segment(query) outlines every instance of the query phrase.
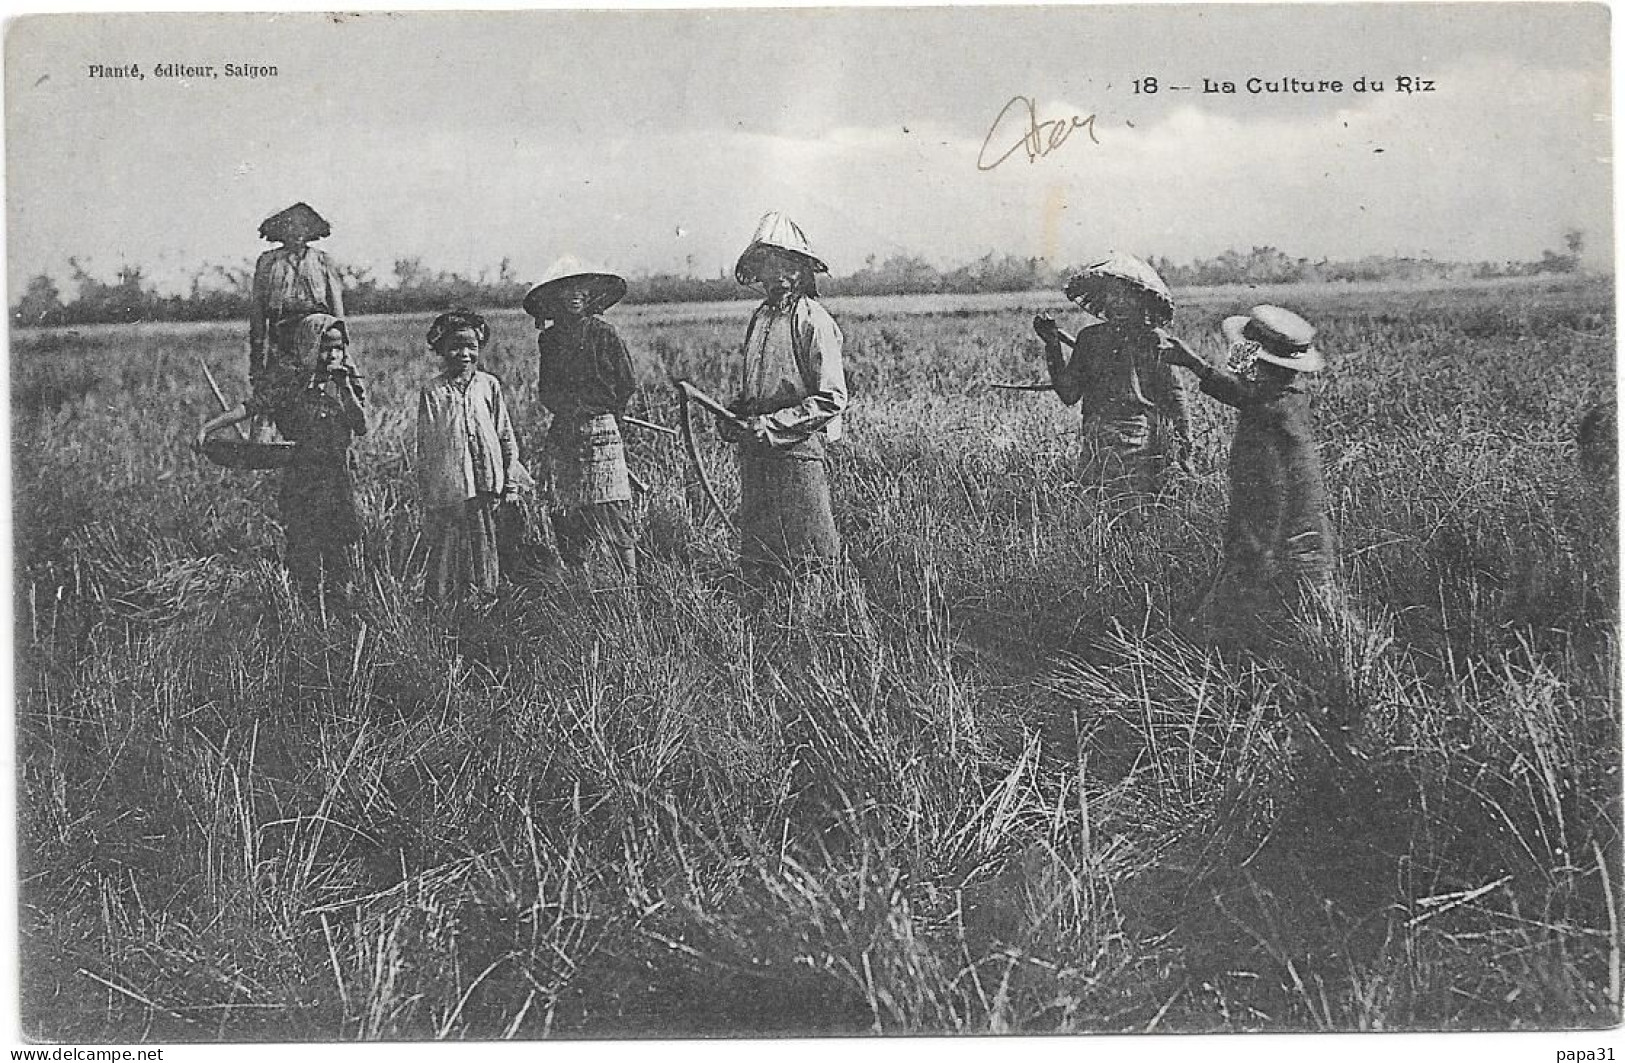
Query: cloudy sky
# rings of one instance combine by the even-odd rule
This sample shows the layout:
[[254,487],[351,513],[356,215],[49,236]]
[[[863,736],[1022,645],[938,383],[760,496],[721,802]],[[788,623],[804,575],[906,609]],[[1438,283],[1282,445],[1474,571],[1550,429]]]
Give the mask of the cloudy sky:
[[[70,255],[99,277],[136,263],[169,288],[210,264],[241,264],[259,251],[258,220],[295,200],[309,200],[333,222],[332,254],[388,277],[398,257],[475,274],[509,258],[521,279],[532,279],[566,252],[629,274],[666,269],[712,275],[729,266],[764,209],[788,210],[839,274],[903,251],[951,265],[991,252],[1046,255],[1067,264],[1112,247],[1182,260],[1266,243],[1309,258],[1397,252],[1469,260],[1537,257],[1570,227],[1586,230],[1594,263],[1611,258],[1608,12],[1602,5],[1522,4],[1081,7],[361,14],[43,16],[11,23],[6,43],[9,275],[13,287],[40,271],[65,278]],[[991,171],[977,164],[1019,146],[1023,125],[994,119],[1016,95],[1035,100],[1038,120],[1095,119],[1034,162],[1021,149]],[[274,64],[276,78],[157,78],[157,64]],[[1250,78],[1343,81],[1342,94],[1249,94]],[[139,64],[145,80],[90,78],[88,66]],[[1398,93],[1398,75],[1432,81],[1432,93]],[[1235,95],[1202,94],[1203,79],[1236,83]],[[1384,82],[1384,93],[1349,91],[1358,77]],[[1152,77],[1161,91],[1135,94],[1134,80]]]

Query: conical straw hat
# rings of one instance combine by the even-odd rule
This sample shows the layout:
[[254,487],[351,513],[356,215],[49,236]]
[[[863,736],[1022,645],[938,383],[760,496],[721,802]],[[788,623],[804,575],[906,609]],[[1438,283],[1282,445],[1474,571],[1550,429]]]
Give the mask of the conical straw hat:
[[268,217],[260,225],[258,231],[262,238],[281,242],[291,239],[315,240],[331,235],[331,225],[316,211],[305,202],[298,202]]
[[753,284],[757,279],[753,260],[762,250],[771,249],[786,252],[803,259],[809,264],[814,273],[828,273],[828,266],[812,250],[804,233],[787,215],[779,211],[770,211],[762,217],[750,242],[736,263],[736,280],[743,285]]
[[606,270],[588,267],[573,255],[564,255],[555,261],[546,272],[542,281],[529,291],[523,300],[523,307],[532,317],[551,316],[559,301],[565,288],[576,283],[584,283],[589,289],[588,314],[598,314],[619,302],[627,293],[627,284],[624,278]]
[[1154,325],[1166,324],[1173,316],[1173,301],[1166,284],[1148,264],[1132,255],[1113,251],[1104,260],[1091,264],[1068,280],[1064,293],[1070,298],[1087,304],[1110,286],[1126,286],[1143,296],[1148,305],[1148,317]]

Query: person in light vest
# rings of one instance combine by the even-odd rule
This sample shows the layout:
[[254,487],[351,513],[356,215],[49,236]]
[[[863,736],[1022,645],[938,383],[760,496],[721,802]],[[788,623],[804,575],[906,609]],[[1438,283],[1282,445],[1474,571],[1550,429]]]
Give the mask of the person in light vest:
[[764,216],[736,264],[736,280],[761,289],[765,299],[750,318],[743,343],[738,390],[730,408],[743,420],[742,429],[722,423],[723,439],[736,444],[741,485],[740,556],[742,576],[758,591],[797,582],[808,586],[820,582],[840,559],[842,543],[834,522],[827,463],[828,446],[840,439],[848,398],[840,329],[818,300],[816,274],[829,272],[800,229],[786,214],[771,212]]
[[416,462],[423,521],[423,537],[428,549],[424,596],[429,605],[487,607],[496,600],[501,574],[498,516],[501,503],[532,487],[532,481],[520,458],[518,440],[499,379],[478,367],[481,354],[490,346],[491,328],[481,315],[464,307],[436,316],[426,335],[427,346],[440,359],[440,372],[423,385],[418,402]]
[[311,207],[301,201],[265,219],[258,228],[261,237],[280,245],[261,254],[256,263],[251,289],[250,336],[250,382],[259,383],[279,345],[279,324],[289,319],[300,319],[313,313],[324,313],[343,320],[345,315],[341,277],[332,257],[308,245],[331,234],[330,224]]
[[[296,203],[260,222],[260,237],[278,244],[254,262],[254,280],[249,292],[248,335],[248,384],[250,392],[272,403],[271,393],[300,385],[302,351],[284,350],[280,339],[296,330],[299,322],[313,313],[344,319],[344,285],[337,266],[327,254],[309,245],[333,233],[332,226],[307,203]],[[265,441],[274,437],[274,420],[256,415],[250,422],[254,438]],[[350,383],[363,395],[360,371],[352,361]]]

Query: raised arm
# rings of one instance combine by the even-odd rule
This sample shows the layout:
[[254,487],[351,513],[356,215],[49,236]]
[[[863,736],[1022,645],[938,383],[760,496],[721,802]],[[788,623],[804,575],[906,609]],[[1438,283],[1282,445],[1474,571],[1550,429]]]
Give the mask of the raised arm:
[[[1056,396],[1064,405],[1071,406],[1077,404],[1083,396],[1083,386],[1080,361],[1076,353],[1077,338],[1061,330],[1049,314],[1039,314],[1034,317],[1034,330],[1044,342],[1046,364]],[[1063,345],[1074,349],[1073,361],[1068,362],[1063,352]]]
[[1166,363],[1188,369],[1198,378],[1202,392],[1237,409],[1278,399],[1297,374],[1262,364],[1256,379],[1244,378],[1226,369],[1215,366],[1194,353],[1183,340],[1164,334],[1164,343],[1158,354]]
[[1245,379],[1224,369],[1212,368],[1208,376],[1201,380],[1200,390],[1228,405],[1239,408],[1267,403],[1281,397],[1296,374],[1286,370],[1276,370],[1272,367],[1262,368],[1257,379]]

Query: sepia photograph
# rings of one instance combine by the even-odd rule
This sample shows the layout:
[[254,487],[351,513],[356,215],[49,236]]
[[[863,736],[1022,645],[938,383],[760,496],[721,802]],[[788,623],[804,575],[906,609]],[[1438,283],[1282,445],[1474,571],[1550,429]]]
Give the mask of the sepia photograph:
[[[1521,1058],[1612,1062],[1620,1021],[1621,777],[1612,12],[1600,3],[1365,3],[20,14],[6,22],[4,69],[13,683],[15,1039],[34,1046],[848,1038],[1020,1036],[1053,1052],[1215,1043],[1158,1035],[1340,1034],[1344,1052],[1391,1052],[1398,1033],[1562,1033]],[[1300,1055],[1332,1039],[1271,1039]]]

